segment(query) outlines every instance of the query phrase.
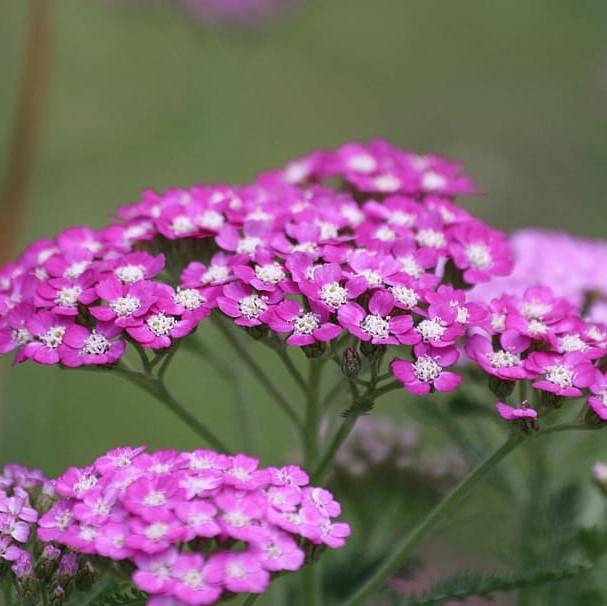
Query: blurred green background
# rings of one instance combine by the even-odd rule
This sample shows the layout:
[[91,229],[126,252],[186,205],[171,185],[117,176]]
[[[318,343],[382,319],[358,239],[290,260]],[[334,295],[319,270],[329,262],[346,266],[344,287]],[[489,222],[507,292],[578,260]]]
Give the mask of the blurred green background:
[[[108,0],[56,0],[51,88],[48,111],[21,244],[76,224],[103,225],[116,205],[135,199],[140,190],[223,180],[243,182],[262,170],[319,147],[336,145],[347,140],[385,137],[402,146],[450,155],[462,161],[485,195],[465,205],[497,226],[508,229],[531,225],[561,228],[589,236],[607,235],[607,4],[604,0],[307,0],[287,19],[254,31],[211,29],[165,7]],[[146,397],[114,376],[67,372],[27,364],[15,369],[3,358],[0,462],[17,461],[55,473],[70,464],[84,464],[105,449],[124,443],[145,443],[155,447],[195,447],[196,437]],[[182,352],[168,378],[175,391],[235,446],[241,445],[228,387],[209,368]],[[4,166],[15,107],[28,4],[20,0],[0,0],[0,167]],[[283,461],[294,449],[283,420],[235,358],[230,359],[242,379],[257,430],[258,450],[266,464]],[[584,465],[602,452],[597,437],[577,447]],[[204,326],[200,332],[223,356],[230,357],[210,327]],[[406,418],[408,410],[394,397],[390,409]],[[281,377],[275,360],[263,358],[273,373]]]

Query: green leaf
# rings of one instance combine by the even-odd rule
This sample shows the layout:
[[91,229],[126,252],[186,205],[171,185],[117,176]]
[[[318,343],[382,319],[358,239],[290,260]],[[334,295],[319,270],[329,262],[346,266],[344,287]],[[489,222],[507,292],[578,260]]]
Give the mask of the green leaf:
[[88,601],[86,595],[76,596],[76,601],[71,602],[75,605],[82,606],[86,603],[86,606],[144,606],[148,603],[149,596],[137,590],[129,583],[111,583],[110,585],[95,595],[90,599],[90,594]]
[[525,570],[510,572],[466,572],[441,580],[429,589],[422,593],[396,597],[390,602],[391,606],[436,606],[452,601],[462,601],[471,597],[492,598],[494,593],[514,591],[522,588],[539,586],[572,578],[586,571],[587,567],[579,565],[568,565],[557,568],[541,568],[534,570]]

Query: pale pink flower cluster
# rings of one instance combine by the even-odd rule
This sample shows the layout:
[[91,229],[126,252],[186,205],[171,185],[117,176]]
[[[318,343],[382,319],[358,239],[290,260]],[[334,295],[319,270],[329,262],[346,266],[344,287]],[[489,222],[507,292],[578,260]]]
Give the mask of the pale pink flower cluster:
[[543,285],[551,288],[556,295],[564,297],[579,309],[583,309],[594,321],[607,322],[607,241],[586,239],[574,236],[565,232],[525,229],[514,233],[510,239],[516,262],[513,272],[507,277],[499,277],[474,289],[473,296],[479,300],[487,300],[503,294],[521,295],[527,288]]
[[190,452],[162,451],[148,453],[142,448],[118,448],[100,457],[90,467],[69,469],[54,482],[55,491],[61,498],[39,521],[38,537],[42,540],[66,546],[80,553],[99,556],[119,562],[131,562],[135,569],[132,576],[134,585],[151,596],[149,606],[170,604],[174,606],[213,604],[228,595],[240,593],[262,593],[267,589],[273,575],[299,570],[322,548],[341,548],[350,533],[349,525],[335,521],[342,509],[329,491],[309,485],[308,475],[297,466],[260,468],[257,460],[245,455],[228,456],[207,450]]

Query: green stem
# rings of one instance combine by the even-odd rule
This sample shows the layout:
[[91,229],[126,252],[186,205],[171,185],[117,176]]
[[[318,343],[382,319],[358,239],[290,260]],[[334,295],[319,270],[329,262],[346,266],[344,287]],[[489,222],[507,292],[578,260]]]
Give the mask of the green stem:
[[318,360],[312,359],[310,361],[306,403],[305,430],[305,462],[306,466],[310,471],[315,468],[318,455],[318,443],[320,419],[319,393],[320,389],[320,382],[322,367],[322,362]]
[[158,378],[127,370],[118,366],[119,374],[134,384],[142,388],[163,404],[186,424],[205,441],[214,448],[222,452],[228,453],[229,449],[218,437],[173,397],[162,380]]
[[320,581],[316,564],[313,560],[303,568],[301,572],[301,576],[303,600],[303,606],[320,606],[322,603]]
[[242,386],[237,367],[236,369],[210,350],[200,339],[194,337],[184,340],[184,346],[188,348],[209,364],[233,391],[235,413],[240,425],[239,429],[242,437],[242,441],[245,451],[250,452],[256,451],[253,427],[248,408],[245,403],[242,391]]
[[450,511],[475,487],[478,482],[524,440],[525,436],[521,433],[511,434],[507,441],[484,461],[473,470],[398,544],[393,553],[372,577],[349,599],[345,602],[345,606],[352,606],[364,603],[365,599],[377,593],[389,578],[397,572],[418,544],[443,518]]
[[307,389],[305,381],[286,350],[283,345],[280,347],[274,349],[284,364],[287,370],[295,382],[300,388],[305,395]]
[[402,384],[397,381],[394,381],[386,385],[375,390],[374,397],[379,397],[392,391],[396,390],[403,389]]
[[249,594],[249,595],[246,599],[243,604],[243,606],[249,606],[253,604],[260,596],[260,594]]
[[326,478],[326,476],[339,450],[352,431],[358,419],[358,415],[352,414],[345,417],[321,460],[321,461],[313,475],[313,482],[321,484]]
[[214,322],[218,329],[226,339],[235,352],[244,362],[248,367],[251,372],[260,382],[297,428],[300,432],[302,428],[301,421],[291,404],[282,394],[253,357],[240,343],[238,339],[232,332],[219,318],[215,317]]

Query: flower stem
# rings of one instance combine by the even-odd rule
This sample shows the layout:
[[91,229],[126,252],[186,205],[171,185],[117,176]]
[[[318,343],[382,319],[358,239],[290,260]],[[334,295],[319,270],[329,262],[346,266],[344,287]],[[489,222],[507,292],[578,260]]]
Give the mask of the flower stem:
[[134,372],[118,367],[119,374],[134,384],[145,390],[163,404],[186,424],[200,437],[212,447],[224,453],[228,453],[229,449],[218,437],[175,399],[161,379],[140,373]]
[[316,562],[312,561],[302,569],[301,574],[303,601],[304,606],[321,606],[322,602],[321,594],[320,579],[318,573],[318,568]]
[[244,362],[248,367],[251,372],[259,381],[291,420],[299,431],[302,427],[302,423],[294,409],[288,400],[282,394],[253,357],[241,344],[237,338],[227,326],[219,319],[215,316],[214,320],[215,324],[218,329],[226,339],[235,352]]
[[48,0],[29,0],[29,10],[27,40],[15,121],[9,150],[8,163],[1,195],[3,220],[0,224],[0,263],[5,263],[12,253],[24,212],[26,199],[30,186],[40,135],[40,130],[46,103],[49,78],[49,63],[51,51],[51,28],[52,2]]
[[397,572],[417,545],[476,485],[491,470],[513,450],[524,441],[525,437],[523,433],[513,433],[505,443],[474,469],[398,544],[393,553],[379,569],[350,599],[345,602],[345,606],[355,606],[363,603],[366,598],[376,594],[390,577]]
[[358,415],[353,414],[345,417],[342,422],[338,430],[333,438],[313,475],[313,481],[316,483],[322,483],[326,478],[326,476],[339,450],[352,431],[358,419]]
[[322,367],[322,361],[311,358],[310,363],[308,380],[305,425],[305,437],[304,450],[306,467],[311,471],[315,468],[318,456],[318,443],[320,419],[320,404],[319,400],[320,382]]
[[243,603],[243,606],[249,606],[253,604],[260,596],[260,594],[249,594],[249,595]]

